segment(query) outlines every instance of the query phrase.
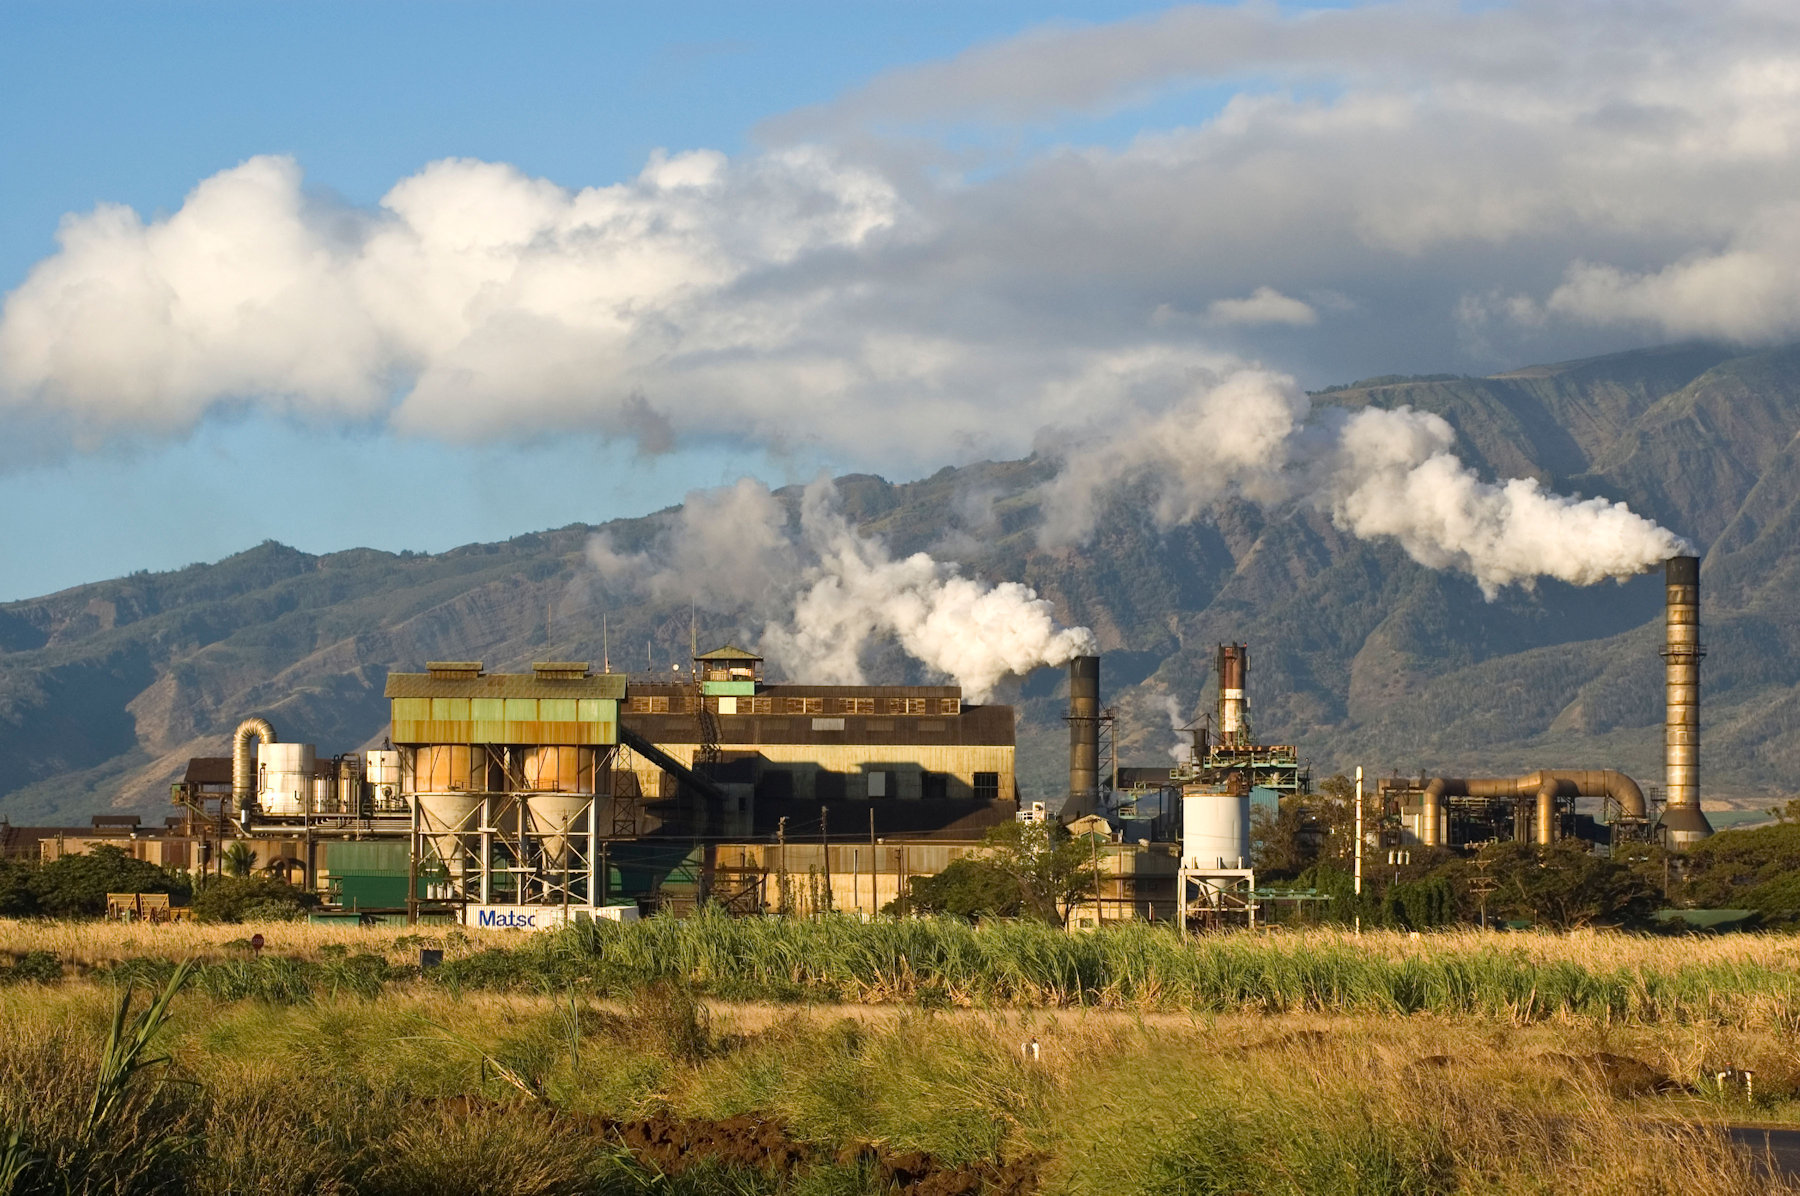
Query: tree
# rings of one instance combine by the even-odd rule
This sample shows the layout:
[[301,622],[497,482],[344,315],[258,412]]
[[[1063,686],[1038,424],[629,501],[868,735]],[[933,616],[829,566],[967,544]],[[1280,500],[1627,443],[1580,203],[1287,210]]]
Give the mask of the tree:
[[280,921],[296,920],[320,903],[317,897],[272,876],[233,877],[215,877],[195,895],[192,904],[193,916],[204,922]]
[[1021,912],[1065,928],[1074,906],[1097,889],[1098,875],[1091,843],[1076,839],[1056,823],[1011,821],[991,828],[984,838],[987,862],[1018,885],[1022,900]]
[[937,875],[912,879],[905,896],[890,904],[887,911],[897,913],[944,913],[968,919],[993,916],[1017,918],[1023,909],[1024,895],[1017,880],[986,859],[969,857],[956,860]]
[[23,862],[0,859],[0,916],[13,917],[29,916],[38,912],[38,902],[34,884],[36,868]]
[[242,840],[234,842],[223,851],[221,858],[222,866],[226,875],[236,878],[250,877],[255,861],[255,850]]
[[66,855],[38,868],[32,882],[41,911],[54,916],[97,916],[105,913],[107,893],[168,893],[177,899],[185,899],[190,888],[184,876],[131,856],[116,846],[99,845],[86,852]]
[[1489,906],[1503,917],[1511,916],[1554,927],[1569,928],[1604,922],[1645,920],[1661,901],[1660,887],[1643,868],[1626,861],[1600,857],[1578,842],[1566,840],[1542,847],[1513,842],[1495,844],[1483,850],[1482,857],[1492,861],[1488,873],[1499,883]]

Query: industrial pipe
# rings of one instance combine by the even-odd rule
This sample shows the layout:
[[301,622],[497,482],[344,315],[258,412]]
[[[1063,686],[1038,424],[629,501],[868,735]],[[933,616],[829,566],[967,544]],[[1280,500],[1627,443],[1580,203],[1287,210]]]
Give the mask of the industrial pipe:
[[1099,680],[1100,660],[1098,656],[1076,656],[1069,664],[1070,696],[1068,720],[1070,729],[1069,767],[1069,797],[1063,816],[1083,816],[1093,812],[1098,802],[1099,778],[1099,719],[1100,713]]
[[252,717],[242,721],[234,731],[232,758],[232,807],[241,814],[253,800],[255,792],[255,779],[250,752],[250,741],[253,736],[262,744],[277,743],[277,736],[271,724],[261,717]]
[[1665,776],[1666,800],[1661,822],[1671,846],[1683,847],[1713,833],[1701,809],[1699,791],[1699,664],[1705,653],[1699,639],[1699,559],[1693,556],[1670,557],[1665,566],[1666,601],[1665,668]]
[[1642,790],[1633,779],[1619,771],[1609,770],[1541,770],[1514,778],[1432,778],[1424,789],[1420,839],[1426,846],[1440,845],[1439,827],[1443,798],[1450,796],[1513,799],[1536,798],[1536,842],[1547,846],[1554,837],[1555,800],[1566,797],[1609,797],[1618,803],[1624,816],[1643,819],[1648,811]]

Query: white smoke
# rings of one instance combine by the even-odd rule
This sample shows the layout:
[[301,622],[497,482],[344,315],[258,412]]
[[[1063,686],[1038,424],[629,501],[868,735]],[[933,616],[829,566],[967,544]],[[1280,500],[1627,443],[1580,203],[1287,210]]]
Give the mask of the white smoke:
[[1169,756],[1178,765],[1184,765],[1193,760],[1193,743],[1190,733],[1186,730],[1187,722],[1180,700],[1171,695],[1165,695],[1162,700],[1162,707],[1168,719],[1170,728],[1175,738],[1174,744],[1169,748]]
[[1533,478],[1486,483],[1451,452],[1456,435],[1445,419],[1412,409],[1314,410],[1310,399],[1289,377],[1263,371],[1247,370],[1195,383],[1183,399],[1159,413],[1116,418],[1107,430],[1089,433],[1046,489],[1043,540],[1050,544],[1078,542],[1092,533],[1099,502],[1128,482],[1147,485],[1154,517],[1165,528],[1191,521],[1226,497],[1243,497],[1267,506],[1300,502],[1328,513],[1334,525],[1362,539],[1391,538],[1422,565],[1468,573],[1490,599],[1504,586],[1550,577],[1580,585],[1637,574],[1688,548],[1681,538],[1618,503],[1550,494]]
[[880,540],[860,534],[839,510],[837,492],[827,479],[808,487],[802,499],[796,538],[781,502],[758,482],[746,479],[724,490],[690,494],[678,520],[649,553],[619,553],[606,535],[594,537],[588,558],[605,581],[663,599],[690,598],[715,610],[768,615],[760,646],[769,659],[792,677],[828,684],[864,684],[862,658],[875,642],[889,638],[928,667],[955,679],[970,702],[986,702],[1002,678],[1098,651],[1091,630],[1058,626],[1050,603],[1019,582],[987,585],[922,552],[897,560]]

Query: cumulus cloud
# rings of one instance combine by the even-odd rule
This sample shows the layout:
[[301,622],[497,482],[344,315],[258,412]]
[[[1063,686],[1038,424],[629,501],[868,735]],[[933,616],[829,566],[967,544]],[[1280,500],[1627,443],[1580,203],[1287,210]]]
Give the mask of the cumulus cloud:
[[[1115,385],[1121,362],[1179,381],[1197,365],[1268,357],[1318,383],[1369,373],[1503,366],[1622,348],[1622,336],[1702,335],[1760,341],[1800,331],[1800,246],[1791,230],[1800,172],[1800,11],[1763,1],[1573,5],[1533,0],[1505,7],[1402,3],[1302,13],[1262,4],[1184,7],[1106,25],[1047,27],[877,78],[830,104],[769,123],[755,152],[658,154],[628,181],[576,189],[499,164],[458,159],[428,164],[364,210],[308,193],[295,161],[259,157],[202,181],[172,214],[149,219],[113,204],[65,219],[58,247],[7,298],[0,320],[0,410],[90,445],[123,435],[182,434],[217,410],[246,405],[419,436],[520,439],[572,430],[636,442],[647,453],[720,436],[780,453],[805,446],[843,466],[899,470],[1023,450],[1042,428],[1079,422],[1102,401],[1154,416],[1187,390]],[[1160,121],[1120,144],[1013,136],[1014,126],[1130,109],[1149,96]],[[992,154],[939,133],[999,126]]]
[[1364,540],[1394,540],[1421,565],[1467,573],[1491,599],[1503,586],[1552,577],[1581,586],[1642,572],[1688,547],[1679,537],[1618,503],[1550,494],[1533,478],[1486,483],[1452,453],[1456,434],[1442,417],[1409,409],[1313,410],[1310,399],[1290,378],[1261,371],[1241,371],[1195,385],[1176,406],[1158,415],[1093,428],[1046,489],[1044,537],[1050,543],[1086,538],[1100,502],[1129,483],[1148,489],[1151,513],[1164,528],[1192,521],[1226,498],[1245,498],[1269,506],[1306,505],[1326,513],[1334,525]]
[[795,515],[760,483],[746,478],[730,488],[693,492],[651,552],[621,553],[604,533],[591,540],[587,558],[606,585],[660,598],[692,600],[710,610],[765,619],[759,646],[768,658],[791,676],[827,684],[862,684],[864,655],[878,642],[893,641],[931,670],[957,680],[969,701],[986,702],[1002,678],[1097,651],[1096,639],[1087,628],[1060,626],[1049,602],[1018,582],[987,583],[962,575],[957,566],[922,552],[896,559],[879,539],[861,534],[843,514],[829,479],[807,487]]
[[1268,286],[1258,287],[1249,297],[1215,300],[1207,309],[1208,318],[1218,323],[1243,325],[1276,324],[1307,326],[1317,322],[1317,312],[1305,302],[1285,295]]

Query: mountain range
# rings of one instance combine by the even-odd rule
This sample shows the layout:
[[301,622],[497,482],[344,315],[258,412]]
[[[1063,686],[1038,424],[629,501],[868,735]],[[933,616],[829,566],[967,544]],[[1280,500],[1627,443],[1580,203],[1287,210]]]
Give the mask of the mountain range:
[[[973,464],[898,485],[864,474],[837,480],[846,514],[897,552],[953,553],[968,576],[1025,582],[1053,603],[1060,619],[1093,627],[1103,649],[1103,699],[1117,710],[1122,764],[1166,762],[1180,726],[1206,707],[1214,645],[1227,639],[1251,644],[1251,723],[1261,741],[1297,744],[1318,775],[1362,765],[1375,774],[1514,774],[1542,767],[1619,767],[1650,786],[1661,780],[1661,586],[1657,574],[1582,589],[1556,582],[1507,589],[1488,602],[1471,579],[1418,566],[1395,543],[1356,541],[1315,510],[1225,503],[1204,520],[1163,531],[1127,493],[1103,508],[1095,536],[1079,549],[1043,549],[1037,539],[1039,489],[1055,466],[1036,458]],[[582,524],[431,554],[356,549],[314,556],[270,541],[216,563],[102,581],[0,606],[0,815],[15,823],[73,822],[99,811],[167,812],[167,787],[193,755],[224,754],[235,723],[253,713],[328,755],[381,741],[386,720],[385,675],[436,659],[482,659],[491,670],[525,669],[533,659],[583,659],[664,673],[687,657],[696,618],[686,598],[652,601],[612,592],[590,565],[588,544],[602,530],[617,551],[653,551],[679,517],[673,509],[597,527]],[[1691,540],[1703,554],[1703,794],[1714,803],[1763,805],[1800,791],[1800,345],[1762,351],[1684,344],[1476,377],[1380,377],[1316,393],[1316,405],[1410,407],[1440,414],[1458,431],[1458,452],[1486,478],[1533,476],[1557,491],[1622,500]],[[1061,793],[1067,767],[1061,670],[1045,669],[1005,684],[997,700],[1018,704],[1021,784],[1028,797]],[[699,612],[701,648],[731,639],[754,647],[761,626],[743,616]],[[925,681],[921,667],[887,644],[867,661],[873,681]],[[798,489],[777,493],[796,509]]]

